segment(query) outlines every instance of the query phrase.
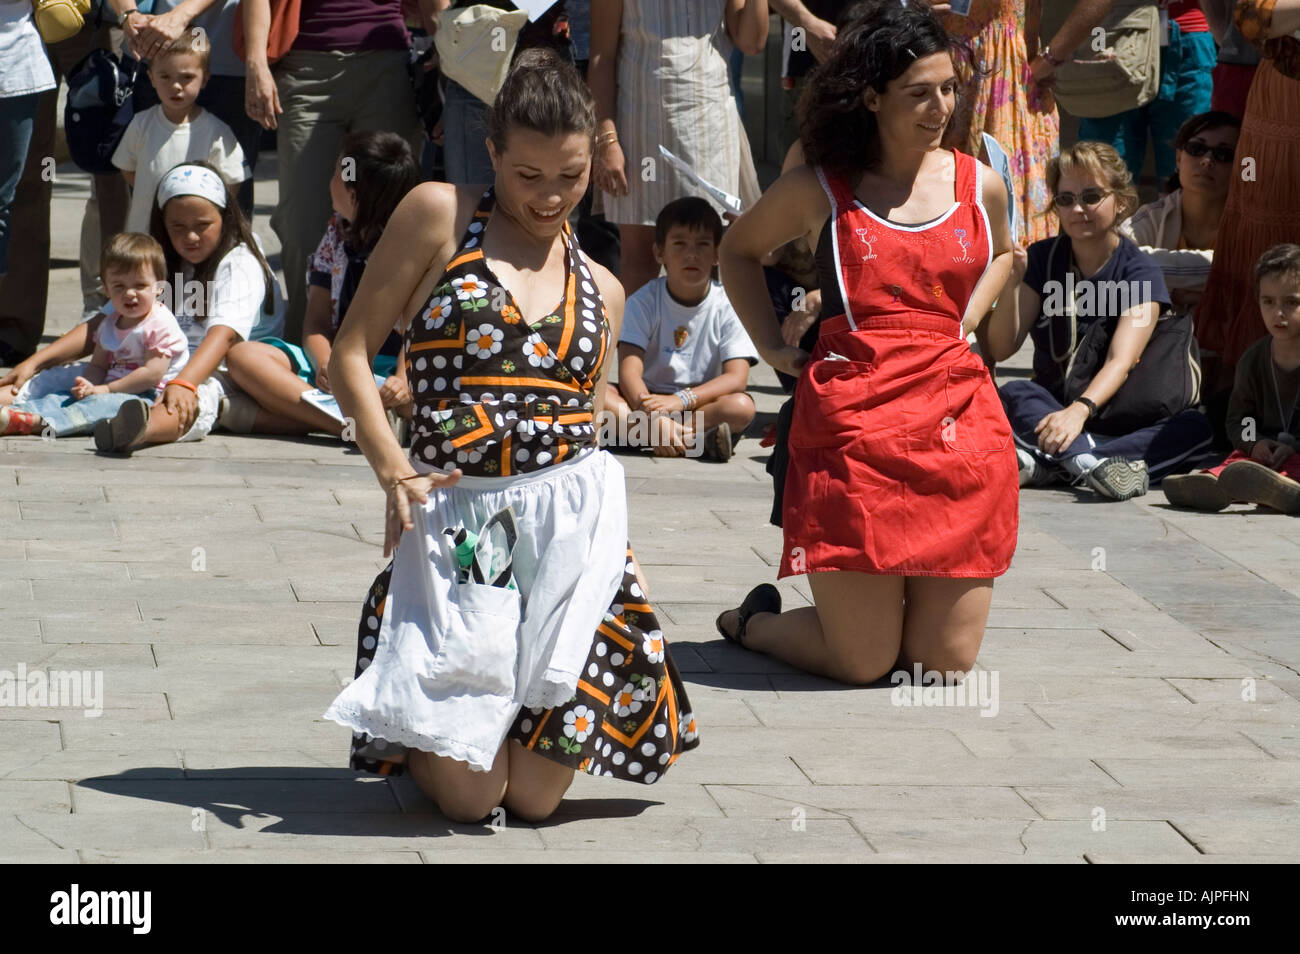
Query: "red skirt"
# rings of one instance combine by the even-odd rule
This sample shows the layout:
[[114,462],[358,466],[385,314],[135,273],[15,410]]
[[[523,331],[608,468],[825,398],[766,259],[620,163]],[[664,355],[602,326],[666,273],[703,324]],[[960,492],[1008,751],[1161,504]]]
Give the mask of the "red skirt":
[[1006,573],[1016,548],[1018,524],[1018,471],[1011,429],[990,374],[947,317],[916,315],[862,320],[854,331],[842,315],[824,322],[817,345],[798,382],[789,440],[790,458],[783,499],[784,549],[779,577],[830,570],[848,570],[884,575],[986,578]]

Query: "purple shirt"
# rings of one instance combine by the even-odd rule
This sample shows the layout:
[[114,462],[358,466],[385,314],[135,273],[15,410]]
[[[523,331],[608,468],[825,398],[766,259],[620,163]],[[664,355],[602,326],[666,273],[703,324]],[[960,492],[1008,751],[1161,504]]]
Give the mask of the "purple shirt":
[[298,33],[291,50],[328,51],[407,50],[409,42],[400,0],[302,0]]

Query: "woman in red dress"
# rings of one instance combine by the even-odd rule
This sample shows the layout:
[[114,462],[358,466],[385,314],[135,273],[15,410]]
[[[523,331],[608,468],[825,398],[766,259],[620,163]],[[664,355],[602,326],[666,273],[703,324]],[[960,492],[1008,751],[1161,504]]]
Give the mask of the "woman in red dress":
[[[724,637],[814,673],[857,685],[876,681],[900,664],[953,675],[973,668],[991,604],[993,578],[1007,571],[1015,549],[1018,520],[1018,474],[1011,432],[988,370],[965,338],[988,313],[1012,265],[1006,189],[997,174],[968,155],[940,148],[945,128],[955,110],[958,81],[952,57],[962,49],[924,5],[871,4],[841,33],[829,58],[810,81],[801,104],[802,141],[808,164],[785,174],[729,231],[720,249],[724,287],[763,358],[779,370],[799,375],[789,439],[790,459],[783,500],[785,543],[779,577],[808,573],[815,605],[781,613],[777,589],[765,583],[717,621]],[[783,344],[758,262],[766,252],[804,235],[816,252],[825,316],[812,355]]]

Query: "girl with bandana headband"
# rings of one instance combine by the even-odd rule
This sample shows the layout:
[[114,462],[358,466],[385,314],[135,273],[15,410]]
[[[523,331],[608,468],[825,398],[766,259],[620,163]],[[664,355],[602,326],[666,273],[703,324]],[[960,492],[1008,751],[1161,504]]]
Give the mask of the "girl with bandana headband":
[[125,453],[145,444],[200,440],[218,425],[240,434],[253,431],[261,414],[256,402],[238,388],[225,365],[226,354],[236,343],[280,334],[283,327],[283,298],[278,284],[232,192],[210,164],[198,160],[173,167],[159,182],[151,222],[151,232],[164,248],[174,311],[189,341],[191,357],[157,402],[134,401],[124,404],[114,419],[97,424],[94,435],[98,450]]

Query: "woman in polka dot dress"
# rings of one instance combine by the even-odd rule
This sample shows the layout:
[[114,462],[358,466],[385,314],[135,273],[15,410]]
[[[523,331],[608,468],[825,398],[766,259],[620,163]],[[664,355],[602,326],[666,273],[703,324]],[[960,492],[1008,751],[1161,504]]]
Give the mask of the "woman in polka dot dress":
[[[586,260],[565,219],[586,192],[595,126],[594,107],[578,74],[545,49],[520,54],[490,114],[489,147],[497,178],[487,191],[432,182],[413,190],[393,214],[337,338],[329,370],[340,405],[356,422],[357,441],[388,493],[385,554],[397,553],[371,587],[360,622],[356,678],[325,715],[353,729],[352,768],[394,775],[409,767],[416,783],[455,821],[478,821],[500,804],[525,821],[549,817],[578,771],[652,784],[698,740],[689,702],[628,548],[622,466],[596,443],[605,374],[622,315],[624,292],[608,270]],[[474,531],[508,505],[520,529],[512,564],[519,592],[456,581],[455,562],[441,530],[459,520]],[[407,369],[416,407],[409,459],[391,435],[368,368],[395,314],[414,315],[407,331]],[[448,675],[449,643],[468,625],[471,663]]]

